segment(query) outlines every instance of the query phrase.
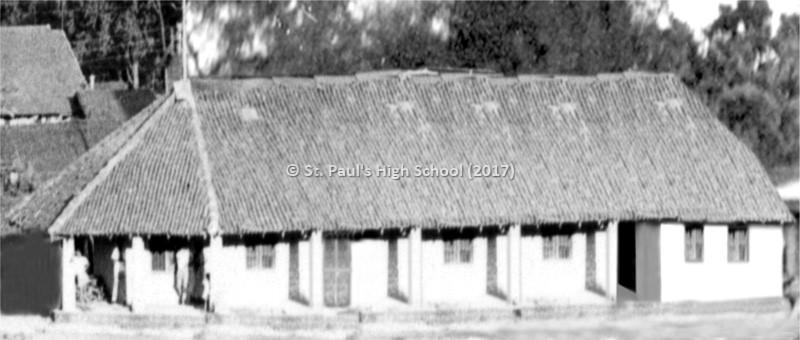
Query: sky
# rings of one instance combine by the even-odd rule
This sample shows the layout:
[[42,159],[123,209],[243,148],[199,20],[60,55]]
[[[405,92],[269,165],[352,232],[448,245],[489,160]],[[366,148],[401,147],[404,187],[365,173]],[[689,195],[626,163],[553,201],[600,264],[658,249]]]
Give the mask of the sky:
[[[702,30],[710,25],[719,15],[719,5],[723,4],[730,5],[735,8],[737,0],[668,0],[669,8],[673,15],[680,20],[687,23],[694,31],[696,40],[702,39]],[[800,12],[800,1],[794,0],[770,0],[768,3],[773,13],[771,26],[774,34],[779,26],[781,14],[788,14]]]

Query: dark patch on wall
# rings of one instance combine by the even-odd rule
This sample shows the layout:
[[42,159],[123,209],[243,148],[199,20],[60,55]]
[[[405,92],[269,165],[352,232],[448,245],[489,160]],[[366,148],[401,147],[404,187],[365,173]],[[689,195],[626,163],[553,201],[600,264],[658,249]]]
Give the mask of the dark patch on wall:
[[400,291],[399,284],[399,268],[398,237],[390,237],[388,240],[388,296],[389,296],[403,302],[407,302],[408,300],[406,296]]
[[660,276],[660,224],[652,222],[638,222],[635,227],[636,235],[636,288],[636,297],[637,301],[660,301],[660,293],[661,289]]
[[594,229],[589,229],[586,233],[586,260],[585,265],[586,271],[585,288],[588,290],[599,294],[605,296],[606,292],[597,284],[597,253],[596,234]]
[[0,277],[1,286],[0,293],[0,310],[5,314],[29,314],[48,315],[52,310],[60,307],[61,265],[60,260],[61,256],[60,245],[50,242],[49,236],[44,233],[30,233],[4,236],[0,246],[2,251],[1,258],[2,273]]
[[491,295],[497,295],[499,292],[498,282],[497,263],[497,240],[495,235],[489,235],[487,239],[487,272],[486,281],[487,293]]
[[308,305],[309,303],[307,298],[303,296],[300,290],[300,274],[299,269],[300,265],[299,246],[299,242],[295,240],[289,243],[289,258],[290,262],[289,275],[289,298],[294,301]]

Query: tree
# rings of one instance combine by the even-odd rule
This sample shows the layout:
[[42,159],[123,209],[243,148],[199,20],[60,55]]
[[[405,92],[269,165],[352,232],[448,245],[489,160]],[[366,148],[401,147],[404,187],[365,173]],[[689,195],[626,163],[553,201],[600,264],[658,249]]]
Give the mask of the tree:
[[735,9],[729,6],[720,6],[720,15],[705,33],[709,43],[708,51],[697,71],[699,81],[696,88],[723,123],[754,151],[766,168],[770,171],[787,167],[797,167],[799,155],[798,140],[798,71],[798,27],[800,21],[796,15],[782,17],[778,33],[772,38],[769,23],[771,12],[766,2],[752,2],[740,1]]
[[172,44],[172,36],[166,34],[167,27],[174,27],[181,18],[180,2],[168,1],[147,0],[143,1],[108,2],[104,1],[42,1],[22,2],[12,1],[0,3],[0,25],[49,25],[54,28],[63,29],[71,43],[84,73],[96,75],[100,80],[123,80],[129,83],[131,87],[137,88],[144,84],[152,88],[161,88],[164,80],[161,76],[166,68],[169,54],[168,46]]

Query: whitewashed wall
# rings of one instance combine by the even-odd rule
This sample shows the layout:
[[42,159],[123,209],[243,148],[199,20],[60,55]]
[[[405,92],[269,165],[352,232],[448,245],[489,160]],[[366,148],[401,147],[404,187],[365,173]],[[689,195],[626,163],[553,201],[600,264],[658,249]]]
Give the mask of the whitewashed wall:
[[704,229],[704,260],[698,263],[686,262],[684,251],[684,224],[662,224],[660,233],[661,239],[661,297],[663,302],[694,300],[701,301],[708,301],[766,297],[778,297],[782,295],[782,258],[783,244],[782,231],[779,226],[752,226],[748,229],[749,239],[749,261],[741,263],[734,262],[729,263],[727,259],[727,225],[706,225]]
[[220,292],[218,299],[219,304],[232,307],[265,308],[279,308],[286,305],[289,300],[289,244],[285,242],[275,244],[275,256],[273,268],[259,268],[247,269],[246,264],[246,248],[243,244],[231,245],[224,245],[221,253],[222,273],[217,277],[224,276],[224,291]]
[[426,304],[441,304],[468,305],[482,302],[487,298],[486,285],[487,244],[485,237],[478,237],[473,240],[473,258],[471,263],[464,264],[458,263],[444,264],[444,242],[440,239],[424,239],[422,248],[423,252],[422,278],[423,282],[423,297]]
[[[359,307],[366,308],[383,305],[386,301],[388,297],[388,241],[384,239],[363,239],[351,241],[351,307]],[[400,263],[409,261],[402,261],[403,258],[397,257]]]
[[523,236],[521,241],[522,249],[522,288],[523,300],[527,302],[549,302],[558,303],[570,301],[585,290],[585,262],[586,252],[585,234],[573,234],[572,239],[572,253],[569,259],[554,259],[543,260],[543,239],[540,235],[528,236]]
[[142,275],[142,279],[138,280],[139,285],[128,289],[136,289],[139,293],[141,303],[148,306],[179,306],[178,295],[175,289],[175,283],[174,272],[170,271],[157,272],[152,270],[152,254],[146,247],[142,257],[142,263],[139,267],[144,269]]
[[[545,260],[543,256],[543,237],[539,235],[522,235],[522,289],[523,301],[528,304],[584,304],[611,303],[607,298],[586,289],[586,234],[582,232],[577,232],[572,235],[572,251],[570,259],[558,259],[554,258]],[[605,232],[599,231],[595,232],[596,282],[604,289],[608,270],[606,263],[607,252],[605,248]]]

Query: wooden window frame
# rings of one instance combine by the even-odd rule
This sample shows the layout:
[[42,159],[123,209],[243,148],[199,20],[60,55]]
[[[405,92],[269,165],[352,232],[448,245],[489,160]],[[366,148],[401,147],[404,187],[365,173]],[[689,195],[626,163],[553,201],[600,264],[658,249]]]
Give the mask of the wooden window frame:
[[264,243],[266,244],[257,244],[247,245],[245,251],[246,259],[246,270],[269,270],[274,269],[276,255],[275,244]]
[[690,263],[702,263],[704,260],[704,226],[701,224],[686,224],[684,232],[684,254],[685,262]]
[[728,244],[728,262],[735,263],[745,263],[749,262],[749,228],[745,225],[734,225],[728,227]]
[[551,234],[549,235],[543,235],[543,260],[569,260],[572,256],[572,234]]
[[155,273],[172,273],[174,270],[174,258],[175,252],[167,249],[161,250],[151,250],[151,271]]
[[459,238],[455,239],[444,240],[444,263],[447,265],[468,264],[472,264],[474,257],[474,251],[473,240],[470,238]]

